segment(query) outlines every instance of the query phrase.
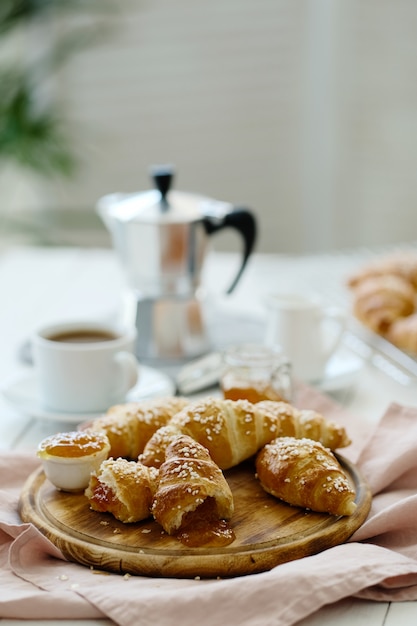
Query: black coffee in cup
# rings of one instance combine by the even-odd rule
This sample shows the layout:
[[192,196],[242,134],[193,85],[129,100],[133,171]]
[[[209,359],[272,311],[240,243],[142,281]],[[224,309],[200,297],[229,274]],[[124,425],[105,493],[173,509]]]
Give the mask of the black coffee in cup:
[[115,340],[118,336],[108,331],[95,329],[89,329],[76,329],[51,335],[47,337],[48,340],[57,342],[70,343],[95,343]]

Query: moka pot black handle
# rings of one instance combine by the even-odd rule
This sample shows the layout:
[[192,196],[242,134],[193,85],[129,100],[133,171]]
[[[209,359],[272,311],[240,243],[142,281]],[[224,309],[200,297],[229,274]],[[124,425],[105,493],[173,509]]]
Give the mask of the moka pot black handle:
[[257,233],[257,225],[255,216],[249,209],[238,207],[234,207],[231,211],[225,214],[223,218],[207,216],[203,218],[206,233],[210,236],[217,232],[226,228],[231,228],[238,231],[243,240],[242,260],[238,271],[234,279],[227,292],[229,294],[234,290],[239,281],[246,266],[248,260],[253,251],[255,245]]

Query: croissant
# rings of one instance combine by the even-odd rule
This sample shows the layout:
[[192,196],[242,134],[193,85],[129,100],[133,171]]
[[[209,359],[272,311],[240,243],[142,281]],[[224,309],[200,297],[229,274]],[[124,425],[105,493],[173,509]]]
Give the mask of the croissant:
[[368,263],[350,276],[347,281],[350,288],[355,288],[363,281],[373,277],[392,275],[401,277],[409,283],[417,290],[417,254],[413,251],[400,251],[386,256],[377,258]]
[[170,536],[184,529],[198,531],[202,520],[205,528],[215,520],[229,520],[234,510],[233,496],[228,484],[221,471],[211,458],[207,450],[201,445],[186,435],[180,435],[169,445],[166,451],[166,459],[159,469],[159,483],[154,498],[152,509],[152,513],[155,519]]
[[322,415],[314,410],[302,409],[300,410],[289,404],[284,402],[262,401],[257,405],[261,411],[272,414],[279,419],[279,427],[276,436],[290,436],[298,438],[308,438],[316,441],[320,441],[324,446],[333,450],[350,445],[351,441],[346,432],[345,428],[326,418]]
[[151,516],[151,508],[158,481],[158,469],[151,467],[147,467],[137,462],[119,458],[115,460],[111,458],[103,462],[97,471],[91,474],[89,484],[85,491],[85,495],[89,501],[91,510],[110,513],[117,519],[125,523],[137,522],[146,519]]
[[391,325],[387,333],[386,338],[392,343],[400,349],[415,355],[417,354],[417,312],[411,315],[394,321]]
[[185,398],[173,397],[167,397],[146,401],[116,405],[110,408],[107,413],[93,420],[88,426],[88,430],[103,432],[107,435],[111,446],[109,456],[115,458],[122,457],[136,460],[155,431],[170,420],[173,416],[189,402]]
[[360,282],[353,292],[353,312],[356,318],[373,331],[379,334],[385,334],[396,319],[408,316],[415,311],[416,295],[413,286],[400,276],[387,275],[373,277]]
[[164,460],[166,448],[173,439],[180,434],[187,434],[207,448],[214,462],[223,470],[228,469],[251,457],[263,446],[279,435],[285,423],[288,431],[290,421],[299,422],[297,429],[298,436],[313,436],[317,432],[328,436],[324,440],[327,446],[333,441],[340,447],[350,443],[344,430],[327,423],[321,417],[321,429],[313,425],[314,421],[320,422],[319,415],[306,416],[292,408],[288,403],[268,401],[253,404],[246,400],[225,400],[210,397],[191,403],[173,417],[168,424],[157,430],[147,443],[139,459],[143,464],[159,467]]
[[222,470],[227,469],[250,457],[275,436],[277,429],[277,418],[261,413],[255,405],[246,400],[225,400],[210,397],[190,404],[172,418],[168,424],[155,432],[145,447],[143,454],[139,455],[139,460],[145,464],[159,467],[164,459],[167,446],[180,434],[188,435],[208,449],[212,459]]
[[331,451],[320,443],[306,438],[298,439],[291,437],[282,437],[274,440],[260,451],[256,459],[256,475],[265,491],[289,504],[338,516],[349,516],[356,510],[355,493],[336,458]]

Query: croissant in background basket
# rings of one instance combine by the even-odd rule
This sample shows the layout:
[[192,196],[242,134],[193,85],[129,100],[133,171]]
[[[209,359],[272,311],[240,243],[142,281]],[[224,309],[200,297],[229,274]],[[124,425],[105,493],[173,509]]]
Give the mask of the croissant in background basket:
[[380,257],[369,262],[348,278],[348,287],[355,288],[362,282],[370,278],[389,275],[393,276],[397,276],[401,278],[406,282],[412,285],[415,290],[417,290],[417,253],[412,251],[398,252],[386,256]]
[[377,259],[366,265],[348,279],[348,286],[351,290],[353,297],[353,303],[352,307],[354,316],[372,331],[386,338],[399,348],[412,354],[417,354],[417,253],[411,251],[398,253]]

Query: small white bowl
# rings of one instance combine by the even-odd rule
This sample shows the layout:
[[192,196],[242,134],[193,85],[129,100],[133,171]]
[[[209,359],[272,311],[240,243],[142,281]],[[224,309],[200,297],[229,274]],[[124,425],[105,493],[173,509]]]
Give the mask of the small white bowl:
[[41,458],[45,474],[49,481],[59,490],[71,492],[83,491],[88,485],[91,473],[97,470],[102,462],[107,459],[110,451],[110,442],[105,434],[97,432],[75,431],[55,434],[43,440],[38,446],[37,455]]

